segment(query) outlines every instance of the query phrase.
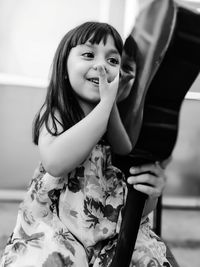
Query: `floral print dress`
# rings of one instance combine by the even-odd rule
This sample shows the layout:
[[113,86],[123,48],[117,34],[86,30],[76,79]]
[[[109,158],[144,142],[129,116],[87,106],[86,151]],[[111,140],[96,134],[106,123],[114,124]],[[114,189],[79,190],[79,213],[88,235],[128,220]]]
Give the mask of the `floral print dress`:
[[[123,175],[120,170],[112,165],[111,160],[110,148],[102,141],[95,146],[86,160],[70,173],[63,177],[54,177],[47,173],[41,164],[36,170],[32,179],[26,196],[19,209],[16,225],[14,230],[8,241],[0,262],[0,267],[91,267],[108,267],[112,260],[114,253],[121,221],[121,211],[125,203],[127,190]],[[137,266],[141,267],[154,266],[170,266],[166,259],[165,254],[166,250],[165,246],[151,230],[147,220],[143,220],[139,231],[137,240],[130,267]]]

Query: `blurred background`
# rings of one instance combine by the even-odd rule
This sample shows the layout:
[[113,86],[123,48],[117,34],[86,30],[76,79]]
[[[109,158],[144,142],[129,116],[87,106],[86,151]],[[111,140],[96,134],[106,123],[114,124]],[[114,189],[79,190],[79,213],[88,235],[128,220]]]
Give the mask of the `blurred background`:
[[[0,136],[0,249],[2,248],[8,235],[14,226],[18,204],[32,176],[34,170],[39,161],[37,147],[32,144],[32,122],[35,115],[44,99],[49,72],[54,53],[60,40],[67,31],[78,24],[90,20],[102,21],[111,23],[120,33],[124,40],[134,26],[135,18],[139,11],[149,0],[42,0],[0,0],[0,124],[1,128]],[[200,76],[198,76],[184,100],[181,108],[180,117],[179,131],[176,145],[172,154],[172,160],[166,169],[167,185],[163,198],[162,225],[162,235],[169,243],[181,267],[200,267],[200,218],[199,214],[200,204]],[[177,3],[200,13],[200,0],[193,1],[177,0]]]

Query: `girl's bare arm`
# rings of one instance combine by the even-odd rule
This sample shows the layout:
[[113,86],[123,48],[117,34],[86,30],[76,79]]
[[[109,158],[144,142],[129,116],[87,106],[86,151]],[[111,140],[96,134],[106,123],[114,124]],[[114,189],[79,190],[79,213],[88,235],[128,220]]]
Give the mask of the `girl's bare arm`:
[[110,116],[108,125],[107,134],[108,140],[111,145],[113,152],[117,154],[125,155],[132,151],[132,145],[129,137],[125,129],[121,120],[117,106],[115,101]]
[[39,141],[39,149],[41,156],[42,162],[47,172],[56,177],[64,175],[72,170],[85,160],[93,148],[105,132],[106,131],[108,122],[113,104],[115,100],[118,86],[118,78],[109,84],[107,83],[106,79],[106,75],[104,70],[101,66],[97,68],[99,69],[100,88],[100,96],[101,100],[91,112],[85,117],[75,125],[58,136],[53,136],[47,131],[45,127],[41,130]]
[[86,159],[91,150],[105,132],[107,127],[109,116],[112,106],[105,98],[103,102],[102,100],[88,115],[75,125],[63,133],[56,137],[47,132],[45,126],[41,131],[39,139],[39,149],[44,167],[50,174],[57,177],[69,172],[77,166]]

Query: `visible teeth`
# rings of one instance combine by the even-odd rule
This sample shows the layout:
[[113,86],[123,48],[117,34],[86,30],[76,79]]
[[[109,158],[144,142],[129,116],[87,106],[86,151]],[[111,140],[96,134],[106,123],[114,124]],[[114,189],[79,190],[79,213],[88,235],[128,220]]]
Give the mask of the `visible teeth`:
[[89,79],[89,80],[97,84],[99,84],[99,80],[96,78],[93,78]]

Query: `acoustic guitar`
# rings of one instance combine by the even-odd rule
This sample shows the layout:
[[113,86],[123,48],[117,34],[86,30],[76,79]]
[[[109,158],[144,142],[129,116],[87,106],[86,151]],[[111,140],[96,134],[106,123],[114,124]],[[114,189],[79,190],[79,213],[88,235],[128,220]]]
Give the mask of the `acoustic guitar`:
[[[194,11],[179,5],[172,0],[154,0],[141,11],[136,20],[136,22],[130,36],[134,38],[138,47],[139,68],[138,68],[136,81],[133,85],[130,95],[119,106],[120,113],[124,124],[134,147],[132,151],[128,156],[122,157],[116,156],[115,164],[124,171],[126,177],[129,177],[129,167],[158,161],[162,162],[170,157],[177,138],[180,107],[185,96],[200,71],[200,14]],[[123,217],[115,253],[110,267],[129,267],[134,249],[138,231],[145,202],[147,196],[133,189],[133,187],[128,185],[128,194],[125,207],[123,211]]]

